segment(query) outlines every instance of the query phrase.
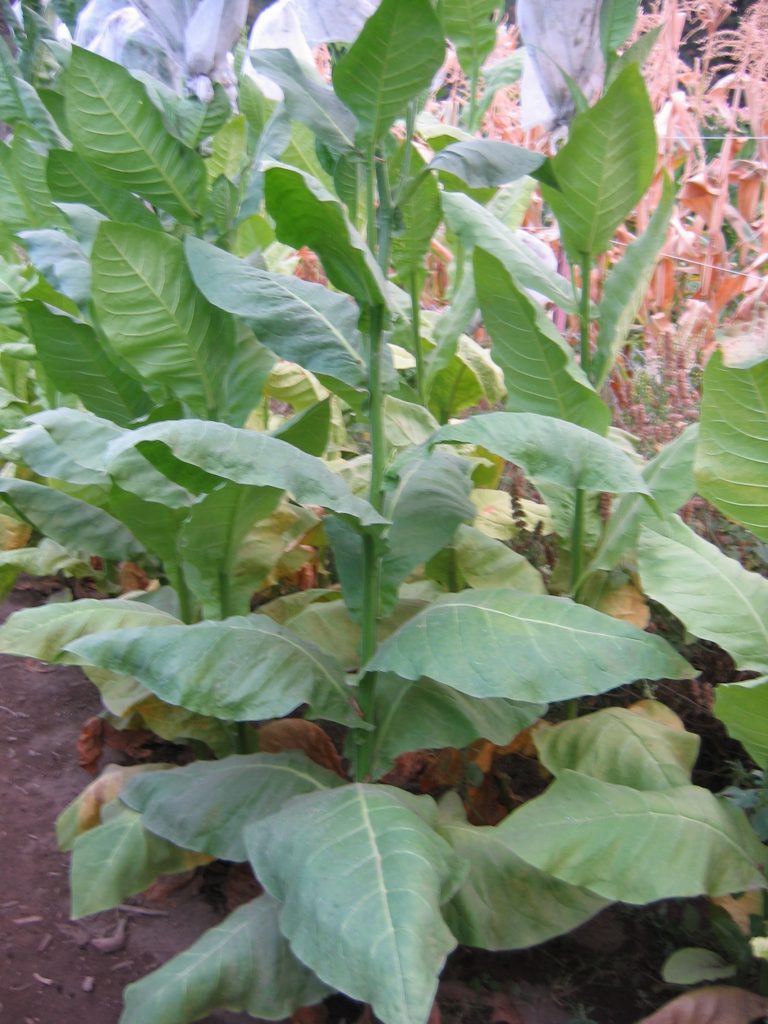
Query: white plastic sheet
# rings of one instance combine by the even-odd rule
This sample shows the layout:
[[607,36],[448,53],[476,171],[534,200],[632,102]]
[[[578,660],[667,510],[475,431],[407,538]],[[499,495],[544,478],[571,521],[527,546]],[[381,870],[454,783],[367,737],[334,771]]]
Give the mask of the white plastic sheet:
[[550,131],[568,125],[575,112],[575,106],[562,72],[566,72],[591,102],[599,93],[604,79],[605,68],[600,39],[600,11],[603,0],[517,0],[517,18],[526,54],[521,91],[522,103],[522,122],[524,129],[543,124]]

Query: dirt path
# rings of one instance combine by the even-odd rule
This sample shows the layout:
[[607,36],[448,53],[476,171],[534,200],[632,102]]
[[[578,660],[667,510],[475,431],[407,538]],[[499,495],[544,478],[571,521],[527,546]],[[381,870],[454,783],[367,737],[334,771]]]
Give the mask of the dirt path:
[[[0,654],[0,880],[0,1021],[6,1024],[118,1024],[124,987],[184,949],[221,917],[195,893],[175,895],[162,903],[161,917],[107,912],[74,924],[69,920],[68,857],[57,850],[53,826],[59,812],[90,780],[78,766],[75,745],[82,723],[101,710],[97,692],[76,668],[51,667]],[[102,952],[90,940],[113,934],[121,916],[127,921],[125,942],[112,952]],[[0,621],[17,608],[39,603],[40,599],[34,592],[16,593],[0,606]],[[234,1024],[254,1019],[244,1015],[219,1013],[207,1019],[207,1024]]]

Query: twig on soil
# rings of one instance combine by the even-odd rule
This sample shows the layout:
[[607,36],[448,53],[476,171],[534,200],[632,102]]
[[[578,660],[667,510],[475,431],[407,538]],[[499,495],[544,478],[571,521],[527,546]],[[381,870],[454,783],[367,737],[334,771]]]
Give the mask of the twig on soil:
[[165,911],[147,908],[126,904],[120,904],[117,909],[125,913],[146,916],[169,916],[169,912]]

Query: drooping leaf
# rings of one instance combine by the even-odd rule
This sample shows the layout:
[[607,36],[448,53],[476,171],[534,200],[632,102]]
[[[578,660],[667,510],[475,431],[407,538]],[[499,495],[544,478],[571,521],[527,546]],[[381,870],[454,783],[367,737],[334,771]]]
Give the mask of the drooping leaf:
[[462,68],[467,75],[476,75],[482,65],[493,49],[496,41],[496,25],[493,18],[497,5],[494,0],[439,0],[437,11],[442,22],[445,34],[454,45]]
[[205,171],[202,159],[166,131],[160,114],[148,98],[145,87],[124,68],[80,47],[73,47],[65,81],[67,122],[77,154],[111,184],[129,189],[155,204],[185,223],[193,223],[198,215],[205,182]]
[[121,188],[99,177],[95,171],[72,150],[56,149],[49,154],[46,168],[47,182],[53,199],[62,202],[86,204],[115,221],[152,229],[159,230],[160,226],[158,219],[140,200]]
[[696,454],[695,471],[699,492],[721,510],[725,515],[746,527],[763,540],[768,540],[768,413],[768,358],[758,356],[748,364],[727,366],[720,352],[715,352],[709,360],[704,375],[699,447]]
[[235,862],[247,860],[243,832],[246,826],[278,811],[295,796],[341,786],[343,782],[336,773],[320,767],[299,751],[286,751],[278,754],[265,753],[232,756],[216,761],[199,761],[185,767],[133,780],[121,794],[121,800],[134,810],[140,812],[144,826],[152,832],[184,848]]
[[498,187],[533,173],[545,161],[543,156],[530,150],[501,141],[483,138],[457,142],[442,149],[433,158],[429,165],[430,169],[447,171],[474,188]]
[[83,599],[69,603],[56,603],[15,612],[0,628],[0,649],[3,653],[35,658],[46,661],[68,660],[62,656],[67,644],[80,637],[107,630],[117,630],[141,626],[166,625],[178,623],[175,617],[150,605],[127,599],[119,598],[107,600]]
[[448,453],[435,452],[424,460],[413,460],[401,475],[391,504],[390,515],[392,522],[387,534],[387,550],[382,560],[381,573],[382,598],[381,615],[386,616],[392,612],[397,601],[398,587],[407,575],[451,541],[459,525],[474,518],[475,510],[469,499],[471,484],[468,463]]
[[429,0],[384,0],[366,22],[359,36],[349,50],[333,69],[333,83],[336,94],[356,115],[360,126],[359,134],[362,144],[375,145],[405,109],[409,101],[428,89],[433,77],[442,65],[445,46],[443,30]]
[[476,699],[426,678],[411,682],[383,672],[377,678],[373,716],[377,726],[372,745],[372,777],[376,779],[388,772],[398,755],[423,748],[466,747],[479,737],[499,745],[506,745],[516,735],[545,713],[546,705],[499,699]]
[[535,741],[541,763],[555,776],[568,769],[608,782],[643,790],[665,790],[688,784],[699,749],[699,737],[678,728],[672,728],[645,715],[623,708],[607,708],[535,733]]
[[346,298],[322,286],[291,276],[264,271],[189,235],[186,240],[186,255],[194,281],[210,303],[241,317],[253,329],[260,341],[282,358],[313,372],[333,389],[334,383],[340,381],[355,389],[362,389],[366,380],[361,337],[357,325],[360,310]]
[[502,262],[478,246],[474,253],[474,272],[476,293],[486,328],[491,336],[493,358],[504,372],[507,391],[507,408],[514,412],[533,412],[579,424],[603,436],[609,427],[610,411],[577,365],[573,351],[550,320],[519,290]]
[[473,526],[460,526],[454,539],[453,551],[457,567],[467,586],[478,589],[487,589],[507,587],[533,594],[544,594],[546,589],[541,575],[525,557],[512,550],[502,542],[487,535]]
[[307,125],[321,142],[338,154],[354,152],[355,144],[356,119],[351,111],[322,80],[319,75],[314,76],[299,62],[289,49],[261,49],[249,52],[249,57],[253,65],[278,84],[283,91],[286,110],[291,117]]
[[467,409],[479,404],[495,405],[503,399],[505,393],[503,372],[493,361],[488,350],[467,335],[461,333],[450,355],[441,366],[442,358],[437,358],[432,365],[428,387],[429,395],[428,408],[442,423]]
[[641,530],[639,561],[640,575],[645,592],[675,614],[694,635],[717,643],[731,654],[739,668],[765,672],[768,668],[768,580],[757,573],[746,570],[742,565],[696,534],[675,515],[665,519],[649,520]]
[[741,743],[758,766],[764,770],[768,769],[768,678],[764,676],[740,683],[718,685],[715,690],[715,714],[725,725],[730,735]]
[[312,644],[302,640],[291,629],[280,626],[264,615],[152,629],[127,629],[85,637],[67,645],[67,650],[86,662],[133,677],[163,700],[195,712],[231,721],[248,721],[284,716],[307,702],[315,715],[355,726],[360,720],[352,705],[352,691],[347,687],[342,667]]
[[88,562],[73,554],[51,540],[45,538],[36,546],[0,551],[0,597],[5,598],[12,590],[20,573],[24,573],[33,576],[50,576],[62,573],[67,576],[81,578],[93,575],[93,569]]
[[[642,474],[653,496],[659,513],[667,515],[678,511],[694,494],[696,487],[693,475],[693,462],[699,431],[699,424],[691,424],[674,441],[664,447],[643,469]],[[641,523],[656,520],[657,514],[641,496],[628,494],[621,497],[606,525],[596,553],[587,571],[612,569],[624,554],[636,548]]]
[[69,550],[119,560],[130,559],[143,552],[142,545],[122,524],[108,513],[85,502],[49,487],[21,479],[5,478],[0,480],[0,494],[16,512],[43,534]]
[[[392,264],[398,277],[406,288],[411,287],[411,275],[416,274],[418,279],[423,267],[424,259],[441,219],[440,193],[435,176],[428,174],[419,175],[426,164],[416,146],[411,144],[410,155],[410,174],[419,176],[417,185],[408,189],[408,195],[397,204],[397,225],[392,240]],[[392,180],[398,181],[403,172],[403,165],[408,157],[408,151],[404,144],[396,153],[392,162]]]
[[599,309],[599,329],[593,361],[593,372],[598,390],[604,384],[622,347],[625,343],[647,292],[661,249],[665,242],[675,199],[675,191],[672,179],[665,175],[660,200],[644,233],[628,246],[622,258],[613,268],[607,277]]
[[492,212],[461,193],[443,191],[441,199],[445,216],[450,228],[460,239],[468,250],[478,244],[501,261],[518,286],[542,294],[568,312],[577,312],[579,299],[568,282],[548,264],[522,235],[506,227]]
[[126,433],[107,451],[109,471],[132,486],[130,478],[135,470],[134,460],[130,458],[133,448],[152,442],[154,446],[154,463],[173,479],[180,463],[205,475],[201,482],[207,490],[210,476],[254,487],[273,487],[287,491],[301,504],[320,506],[357,519],[363,524],[372,526],[386,522],[367,501],[353,495],[338,475],[334,474],[319,460],[271,436],[218,423],[190,419],[156,424]]
[[332,991],[314,976],[292,953],[279,928],[280,904],[265,894],[233,911],[223,922],[208,930],[188,949],[126,989],[120,1024],[143,1024],[150,1019],[155,1024],[183,1024],[200,1019],[212,1011],[224,1007],[263,1019],[276,1020],[285,1018],[301,1006],[314,1005]]
[[0,441],[0,458],[13,462],[21,463],[38,475],[80,486],[102,487],[106,490],[109,486],[109,480],[106,475],[83,466],[77,462],[63,449],[56,444],[46,430],[38,423],[31,426],[16,430],[9,434]]
[[30,336],[47,376],[60,391],[77,395],[88,410],[125,427],[147,414],[152,407],[151,400],[137,381],[120,368],[96,332],[87,324],[55,312],[41,302],[25,304],[25,313],[30,330]]
[[611,62],[606,78],[606,86],[610,85],[622,72],[629,64],[634,63],[643,68],[665,26],[661,22],[647,32],[641,35],[616,58]]
[[23,129],[18,129],[10,144],[0,143],[0,215],[7,230],[16,231],[28,228],[48,228],[65,223],[63,215],[52,203],[45,176],[46,157]]
[[462,866],[446,842],[432,829],[436,810],[431,798],[416,798],[390,787],[356,784],[293,799],[283,810],[246,830],[246,843],[253,868],[267,890],[283,903],[279,925],[296,955],[327,983],[357,999],[371,1003],[374,1013],[386,1024],[423,1024],[430,1012],[442,963],[456,942],[440,916],[440,904],[453,895],[462,878]]
[[88,258],[78,243],[64,232],[57,229],[46,228],[18,232],[29,254],[31,263],[38,269],[54,288],[81,306],[86,304],[90,297],[90,266]]
[[551,596],[531,596],[507,589],[450,593],[433,602],[380,645],[368,667],[374,670],[391,671],[408,680],[427,676],[464,693],[479,697],[499,697],[532,702],[547,702],[603,692],[639,678],[690,678],[694,670],[664,641],[584,606]]
[[[704,789],[693,786],[681,786],[663,791],[643,791],[610,783],[566,770],[543,795],[530,801],[509,816],[510,847],[528,863],[568,883],[584,887],[607,899],[642,904],[660,899],[704,895],[719,895],[766,886],[764,874],[765,852],[743,813]],[[683,843],[687,852],[684,859],[678,855]]]
[[535,413],[507,413],[500,412],[474,416],[464,423],[443,427],[432,439],[432,443],[456,442],[476,444],[520,466],[534,481],[538,479],[573,489],[650,495],[649,487],[632,459],[612,442],[578,425]]
[[610,246],[616,226],[631,212],[650,184],[655,164],[656,141],[652,109],[639,68],[634,64],[627,67],[595,105],[579,113],[572,122],[568,141],[541,171],[542,193],[557,217],[564,245],[572,261],[578,262],[588,255],[595,258]]
[[113,804],[110,813],[105,808],[103,823],[77,837],[73,846],[70,877],[72,905],[72,917],[76,919],[118,906],[128,896],[143,891],[160,875],[183,872],[209,859],[179,848],[144,829],[140,815],[118,804]]
[[511,817],[492,827],[470,825],[457,794],[449,794],[440,802],[438,830],[469,868],[467,879],[444,910],[446,921],[461,944],[493,950],[503,950],[527,948],[574,929],[607,906],[607,901],[583,889],[567,884],[521,860],[509,846]]
[[337,288],[353,296],[362,305],[384,305],[386,285],[383,276],[370,251],[348,218],[342,204],[316,179],[294,167],[275,163],[265,166],[265,199],[268,211],[276,223],[276,233],[279,240],[296,248],[307,246],[318,254],[329,279]]
[[149,382],[170,387],[197,415],[224,418],[227,410],[223,408],[222,393],[226,368],[234,346],[234,334],[230,318],[209,304],[196,288],[186,265],[182,244],[168,235],[128,225],[105,223],[100,226],[92,254],[94,302],[100,324],[116,351]]

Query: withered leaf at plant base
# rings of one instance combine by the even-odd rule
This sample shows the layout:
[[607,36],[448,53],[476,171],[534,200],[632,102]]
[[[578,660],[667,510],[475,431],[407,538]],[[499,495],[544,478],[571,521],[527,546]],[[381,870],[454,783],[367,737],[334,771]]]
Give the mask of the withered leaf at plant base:
[[345,777],[340,757],[331,739],[323,729],[314,723],[300,719],[279,719],[262,725],[258,730],[259,750],[265,753],[277,753],[287,750],[301,750],[315,763],[337,773],[341,778]]

